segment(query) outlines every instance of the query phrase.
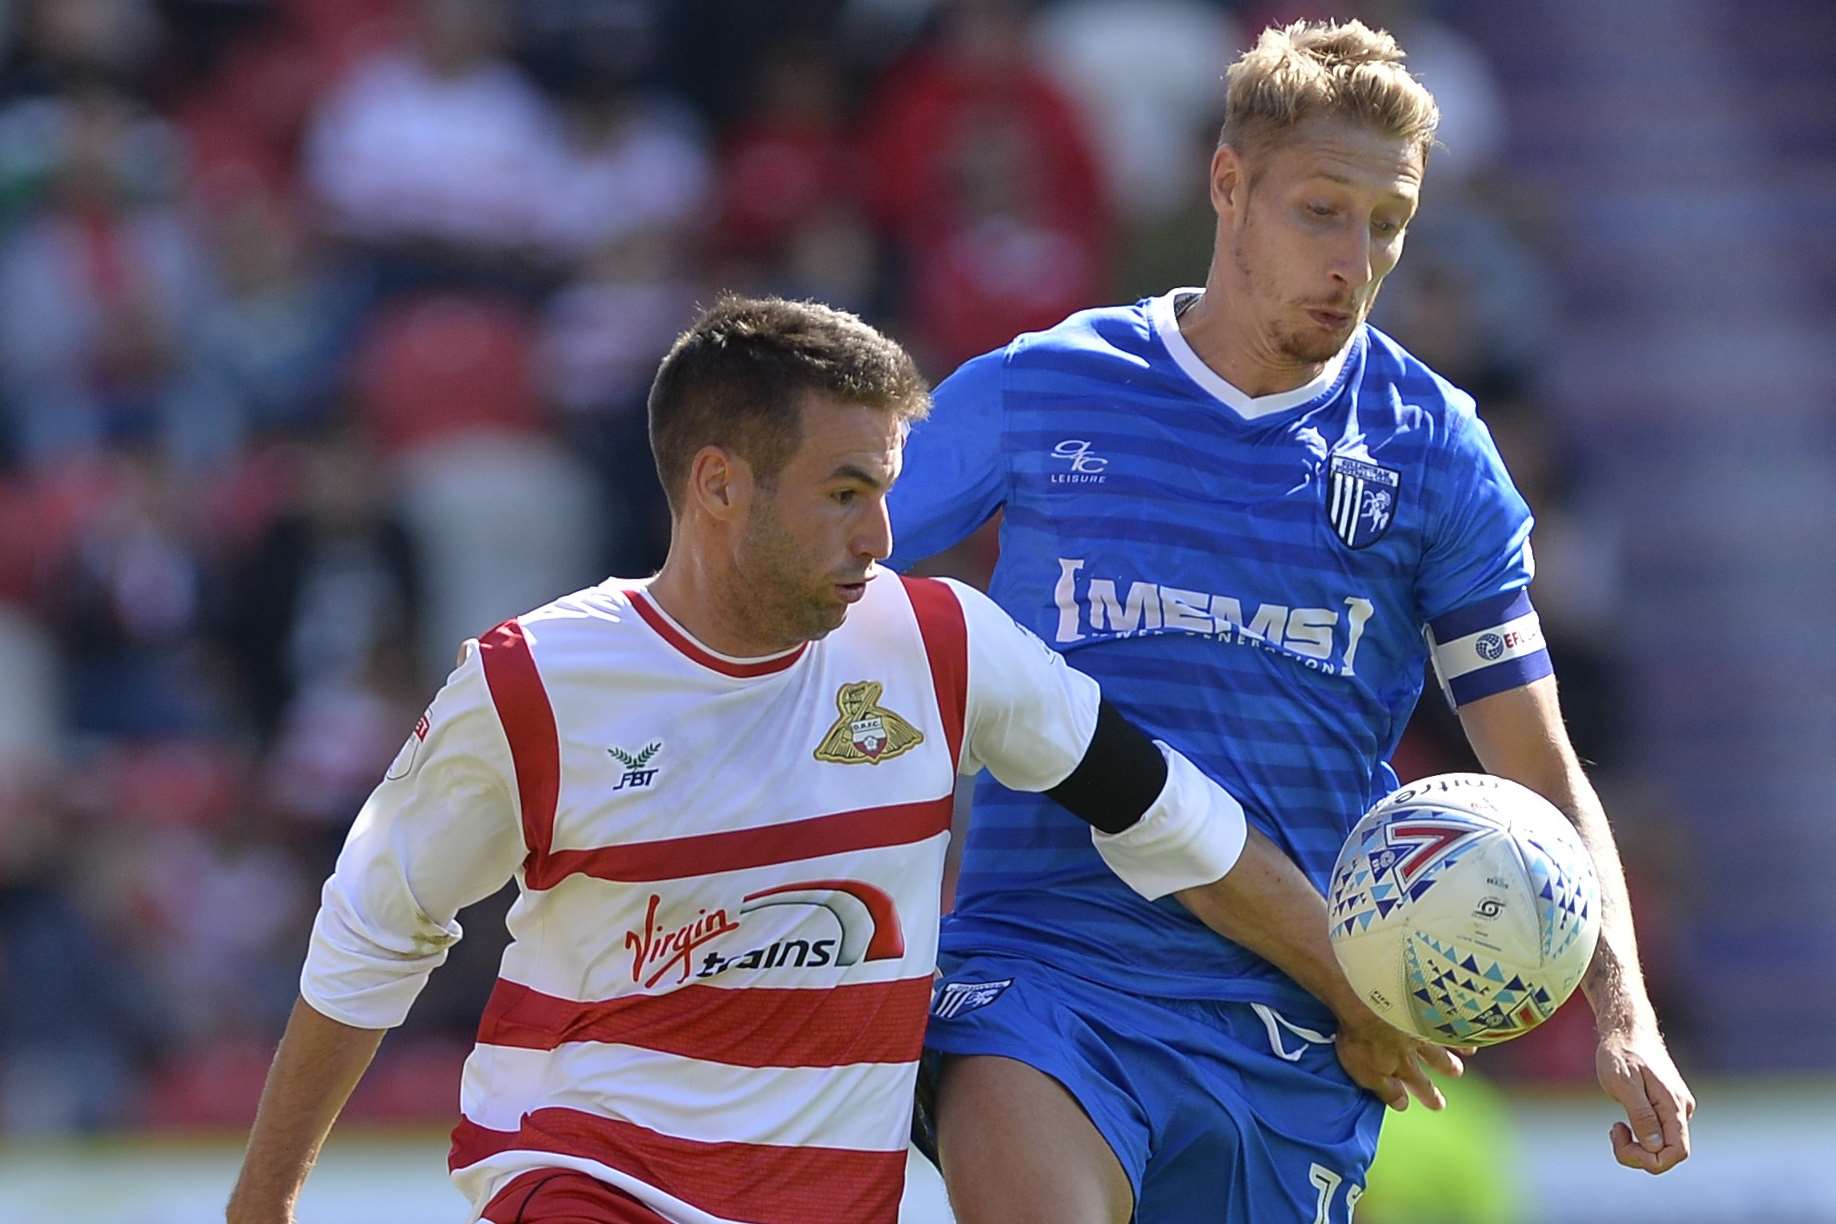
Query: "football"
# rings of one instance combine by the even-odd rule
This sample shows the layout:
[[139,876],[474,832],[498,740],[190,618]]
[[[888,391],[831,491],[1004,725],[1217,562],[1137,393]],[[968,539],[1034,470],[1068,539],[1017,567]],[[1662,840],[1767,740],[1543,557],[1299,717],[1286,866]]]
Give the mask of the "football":
[[1599,885],[1590,856],[1570,822],[1542,796],[1516,783],[1486,774],[1449,773],[1411,783],[1386,796],[1355,825],[1333,868],[1328,895],[1331,940],[1344,973],[1374,1011],[1405,1032],[1436,1044],[1485,1046],[1516,1038],[1546,1020],[1572,994],[1592,958],[1599,934]]

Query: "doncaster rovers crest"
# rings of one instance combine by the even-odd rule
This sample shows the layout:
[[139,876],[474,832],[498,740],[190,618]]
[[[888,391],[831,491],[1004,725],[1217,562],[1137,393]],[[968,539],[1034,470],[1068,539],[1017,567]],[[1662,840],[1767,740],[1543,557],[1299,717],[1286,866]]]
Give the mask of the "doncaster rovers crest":
[[1336,535],[1351,548],[1362,549],[1382,538],[1394,519],[1400,492],[1400,473],[1348,455],[1336,454],[1329,458],[1329,477],[1325,494],[1328,519]]
[[837,695],[838,716],[813,754],[817,760],[839,764],[877,764],[903,754],[924,741],[922,733],[899,715],[879,705],[884,685],[876,680],[842,684]]

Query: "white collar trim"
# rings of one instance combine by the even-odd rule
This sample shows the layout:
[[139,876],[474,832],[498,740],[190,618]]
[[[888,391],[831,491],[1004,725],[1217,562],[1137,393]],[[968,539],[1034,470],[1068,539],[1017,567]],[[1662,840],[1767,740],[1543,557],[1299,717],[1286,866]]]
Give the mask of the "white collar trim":
[[1248,395],[1222,377],[1200,358],[1181,333],[1174,304],[1181,296],[1204,293],[1203,288],[1183,287],[1151,299],[1147,308],[1150,326],[1183,372],[1202,389],[1241,417],[1253,420],[1299,407],[1318,397],[1335,383],[1357,334],[1326,364],[1318,376],[1301,386],[1291,390],[1257,397]]

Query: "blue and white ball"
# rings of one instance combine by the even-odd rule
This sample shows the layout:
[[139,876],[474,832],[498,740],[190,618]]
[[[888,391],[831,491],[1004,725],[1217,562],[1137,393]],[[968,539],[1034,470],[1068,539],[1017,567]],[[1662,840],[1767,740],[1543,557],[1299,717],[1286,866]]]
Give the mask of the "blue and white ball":
[[1573,992],[1594,955],[1599,933],[1600,893],[1594,865],[1573,826],[1553,805],[1525,786],[1487,774],[1450,773],[1422,779],[1388,795],[1355,825],[1333,868],[1328,895],[1331,940],[1344,973],[1368,1004],[1389,1023],[1421,1039],[1443,1045],[1491,1045],[1519,1036],[1546,1020]]

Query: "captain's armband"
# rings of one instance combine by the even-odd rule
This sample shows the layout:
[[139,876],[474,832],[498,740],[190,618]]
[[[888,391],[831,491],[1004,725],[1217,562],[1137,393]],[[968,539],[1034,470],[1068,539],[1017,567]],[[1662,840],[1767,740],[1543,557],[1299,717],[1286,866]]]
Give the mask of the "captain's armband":
[[1457,707],[1540,679],[1553,671],[1538,618],[1526,591],[1520,590],[1491,598],[1436,618],[1425,630],[1437,678],[1450,704]]

